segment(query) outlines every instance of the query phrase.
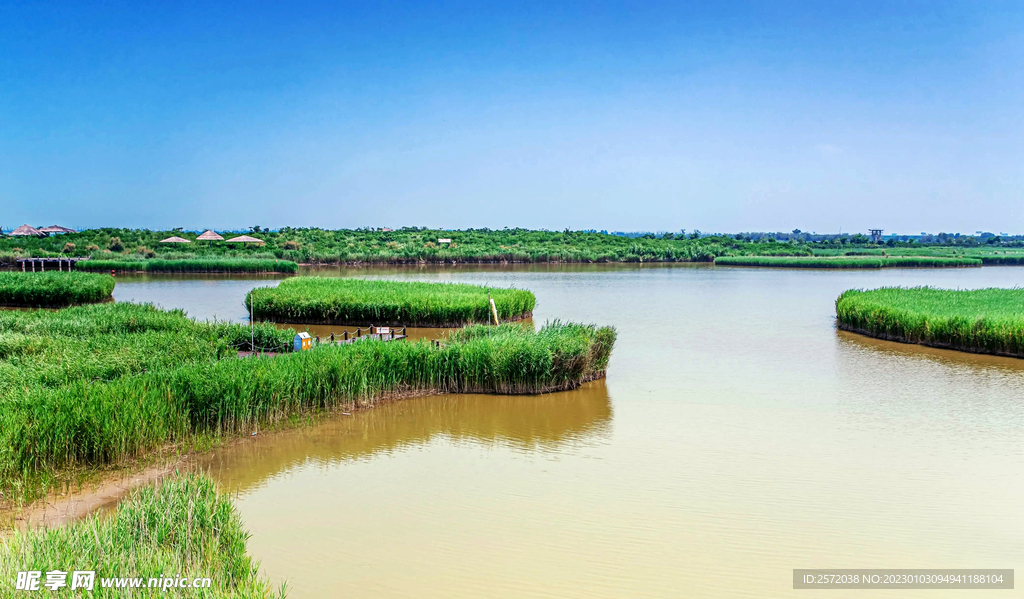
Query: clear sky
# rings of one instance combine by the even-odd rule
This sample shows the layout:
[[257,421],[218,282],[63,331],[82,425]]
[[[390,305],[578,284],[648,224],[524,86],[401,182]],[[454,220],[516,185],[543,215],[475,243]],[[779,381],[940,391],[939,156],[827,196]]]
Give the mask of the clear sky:
[[775,230],[933,232],[1024,232],[1024,5],[1020,2],[706,2],[700,3],[278,2],[0,2],[0,225],[121,226],[163,228],[426,226],[720,231]]

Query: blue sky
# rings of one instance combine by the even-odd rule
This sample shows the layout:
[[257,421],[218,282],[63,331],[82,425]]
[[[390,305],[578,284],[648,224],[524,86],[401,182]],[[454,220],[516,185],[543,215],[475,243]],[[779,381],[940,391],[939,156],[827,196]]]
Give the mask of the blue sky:
[[0,0],[0,227],[52,223],[82,227],[392,226],[586,228],[621,230],[840,230],[1024,232],[1024,5],[1018,2],[708,3],[388,3],[25,3]]

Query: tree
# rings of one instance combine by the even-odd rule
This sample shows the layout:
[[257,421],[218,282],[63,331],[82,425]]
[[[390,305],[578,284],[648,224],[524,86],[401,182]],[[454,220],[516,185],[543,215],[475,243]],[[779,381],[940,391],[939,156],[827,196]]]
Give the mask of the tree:
[[108,243],[107,249],[113,252],[121,252],[124,248],[121,239],[118,237],[111,237]]

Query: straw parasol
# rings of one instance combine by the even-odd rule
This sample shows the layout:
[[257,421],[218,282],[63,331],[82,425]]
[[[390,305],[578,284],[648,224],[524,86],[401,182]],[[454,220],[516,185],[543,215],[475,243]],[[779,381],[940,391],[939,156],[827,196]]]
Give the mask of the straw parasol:
[[242,235],[228,240],[225,242],[232,243],[256,243],[261,244],[265,243],[263,240],[246,235]]
[[9,234],[12,236],[33,236],[42,237],[47,235],[38,229],[25,224],[17,228],[16,228],[16,229]]
[[223,237],[217,234],[213,230],[208,230],[203,233],[197,237],[197,241],[220,241],[224,239]]
[[57,234],[73,233],[78,232],[73,229],[68,228],[61,226],[56,225],[53,225],[40,229],[40,232],[48,234],[54,233]]
[[160,243],[190,243],[190,241],[181,237],[173,236],[162,240],[161,239]]

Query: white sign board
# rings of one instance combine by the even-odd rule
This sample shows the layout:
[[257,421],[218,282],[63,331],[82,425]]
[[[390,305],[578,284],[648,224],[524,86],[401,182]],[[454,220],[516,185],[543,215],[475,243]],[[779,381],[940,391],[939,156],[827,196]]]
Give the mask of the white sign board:
[[438,243],[451,243],[453,239],[449,238],[438,238]]
[[386,334],[390,334],[392,328],[388,327],[379,327],[381,326],[375,328],[377,333],[382,335]]

